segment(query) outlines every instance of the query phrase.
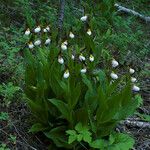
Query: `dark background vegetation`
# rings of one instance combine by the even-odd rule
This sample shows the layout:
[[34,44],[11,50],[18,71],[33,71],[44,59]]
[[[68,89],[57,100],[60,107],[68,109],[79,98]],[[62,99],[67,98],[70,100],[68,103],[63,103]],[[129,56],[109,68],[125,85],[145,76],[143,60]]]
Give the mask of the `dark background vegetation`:
[[[28,27],[32,28],[36,26],[37,23],[44,24],[48,23],[52,26],[58,27],[59,10],[61,3],[60,1],[52,0],[0,0],[0,149],[6,149],[7,147],[11,149],[46,149],[46,141],[41,141],[42,137],[36,135],[32,135],[27,132],[30,126],[30,121],[29,119],[30,113],[23,101],[25,97],[23,93],[24,79],[24,74],[22,50],[24,46],[23,39],[24,30]],[[150,110],[149,106],[150,88],[150,35],[150,24],[132,15],[125,14],[117,11],[113,6],[111,2],[109,6],[106,5],[107,12],[103,11],[99,12],[94,5],[95,5],[93,1],[91,5],[89,5],[89,0],[85,0],[82,4],[92,6],[87,10],[89,12],[94,16],[93,19],[95,19],[91,25],[92,29],[97,37],[97,42],[102,43],[102,50],[101,54],[106,61],[110,59],[113,54],[121,64],[125,63],[137,69],[136,76],[140,82],[141,92],[143,99],[143,105],[139,108],[138,112],[143,115],[146,115],[147,121],[149,121]],[[62,37],[65,35],[65,31],[69,31],[71,27],[76,31],[78,31],[78,20],[83,14],[83,5],[81,5],[81,0],[66,0],[65,3],[63,28]],[[135,149],[148,149],[148,145],[150,148],[150,134],[148,129],[139,129],[141,128],[123,126],[122,128],[135,136],[136,142]],[[128,8],[135,10],[146,16],[150,16],[150,2],[147,0],[118,0],[117,3]],[[110,33],[103,45],[104,36],[109,29]]]

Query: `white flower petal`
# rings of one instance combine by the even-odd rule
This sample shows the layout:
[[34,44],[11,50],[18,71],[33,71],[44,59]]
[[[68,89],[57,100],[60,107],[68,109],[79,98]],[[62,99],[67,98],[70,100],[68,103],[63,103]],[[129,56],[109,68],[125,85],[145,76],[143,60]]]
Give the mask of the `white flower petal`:
[[88,17],[86,15],[84,16],[83,16],[79,19],[84,22],[85,21],[86,21]]
[[94,60],[94,56],[92,55],[90,55],[89,59],[92,63]]
[[70,32],[69,37],[73,39],[75,36],[72,32]]
[[29,49],[33,49],[34,47],[33,43],[29,43],[28,45]]
[[27,36],[31,34],[29,33],[31,33],[29,29],[28,28],[25,32],[25,36],[26,34]]
[[47,38],[45,42],[46,46],[48,44],[50,44],[51,40],[49,37],[48,40]]
[[41,40],[36,40],[34,43],[35,46],[37,46],[41,44]]
[[63,51],[67,50],[67,46],[63,43],[61,44],[61,48]]
[[66,70],[63,76],[66,80],[69,76],[70,75],[69,70]]
[[112,60],[112,67],[115,68],[120,64],[115,60]]
[[138,86],[134,85],[132,89],[132,90],[136,92],[140,91],[140,88]]
[[85,61],[85,57],[81,54],[79,57],[80,62],[81,61]]
[[112,79],[116,79],[114,80],[118,79],[118,75],[112,72],[110,75]]
[[134,69],[130,68],[129,70],[130,74],[132,74],[136,71]]
[[88,71],[86,70],[88,69],[84,68],[79,71],[82,73],[86,73]]
[[131,77],[131,82],[133,82],[133,83],[137,81],[137,79],[133,77]]
[[39,26],[35,28],[34,31],[35,33],[39,33],[41,31],[41,27]]
[[61,56],[60,58],[59,56],[58,61],[60,64],[64,64],[64,60]]

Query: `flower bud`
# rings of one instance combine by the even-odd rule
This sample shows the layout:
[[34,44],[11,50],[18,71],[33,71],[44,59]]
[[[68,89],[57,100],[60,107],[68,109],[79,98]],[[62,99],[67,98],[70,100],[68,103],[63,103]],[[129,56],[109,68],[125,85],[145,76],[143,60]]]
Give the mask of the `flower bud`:
[[63,76],[66,80],[68,78],[70,74],[68,69],[67,69],[64,74]]
[[92,63],[94,60],[94,56],[92,55],[90,55],[89,59]]
[[132,89],[132,90],[136,92],[140,91],[140,88],[138,86],[134,85]]
[[34,47],[34,46],[32,42],[31,41],[28,45],[29,49],[33,49]]
[[63,51],[67,50],[67,45],[63,43],[61,44],[61,48]]
[[133,77],[131,77],[131,82],[133,82],[133,83],[137,81],[137,79]]
[[82,73],[86,73],[88,71],[86,70],[88,69],[84,68],[79,71]]
[[27,28],[26,32],[25,30],[25,35],[27,35],[27,36],[31,34],[29,33],[31,33],[29,28]]
[[69,37],[73,39],[75,36],[72,32],[70,32]]
[[86,21],[88,17],[85,15],[86,16],[83,16],[79,19],[84,22]]
[[34,30],[35,33],[39,33],[41,31],[41,27],[39,26],[37,26]]
[[92,33],[90,29],[88,29],[87,34],[90,36]]
[[112,67],[115,68],[120,64],[114,59],[112,61]]
[[58,58],[58,62],[61,64],[64,64],[64,59],[63,58],[59,56]]
[[49,37],[47,40],[46,38],[45,45],[50,44],[51,40]]
[[112,79],[116,79],[114,80],[118,79],[118,75],[112,72],[110,75]]
[[41,40],[36,40],[34,43],[35,46],[37,46],[41,44]]
[[134,69],[130,68],[129,70],[130,74],[132,74],[136,71]]
[[81,54],[79,56],[79,60],[81,61],[85,61],[85,57]]

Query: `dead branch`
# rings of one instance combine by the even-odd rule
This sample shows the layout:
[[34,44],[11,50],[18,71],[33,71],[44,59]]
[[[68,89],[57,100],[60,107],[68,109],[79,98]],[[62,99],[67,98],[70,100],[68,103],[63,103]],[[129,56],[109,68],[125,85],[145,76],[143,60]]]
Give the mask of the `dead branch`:
[[129,126],[137,127],[144,128],[150,128],[150,123],[149,122],[137,121],[132,120],[134,121],[130,120],[126,120],[124,123]]
[[117,7],[119,12],[120,11],[130,14],[131,14],[142,19],[143,20],[147,22],[150,22],[150,16],[145,16],[131,9],[125,8],[127,7],[120,6],[120,5],[116,3],[115,6],[116,7]]

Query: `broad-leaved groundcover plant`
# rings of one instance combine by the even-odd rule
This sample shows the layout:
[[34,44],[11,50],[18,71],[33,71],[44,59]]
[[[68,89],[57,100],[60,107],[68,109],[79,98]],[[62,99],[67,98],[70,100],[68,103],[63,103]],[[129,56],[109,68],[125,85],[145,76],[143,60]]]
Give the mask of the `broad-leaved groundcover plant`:
[[136,79],[133,75],[135,71],[133,68],[126,67],[123,73],[119,71],[119,62],[112,58],[109,64],[101,63],[100,53],[98,44],[94,41],[94,34],[88,23],[88,16],[86,15],[79,19],[82,25],[78,33],[71,30],[67,33],[65,37],[58,41],[57,38],[57,33],[48,25],[44,26],[40,25],[32,29],[28,28],[25,32],[25,36],[29,39],[27,46],[24,50],[25,64],[25,91],[27,98],[27,102],[34,116],[34,124],[29,131],[34,133],[41,132],[50,140],[50,150],[61,149],[66,149],[81,150],[85,149],[114,150],[127,150],[132,148],[134,144],[134,140],[127,134],[115,132],[115,127],[120,121],[133,114],[138,105],[138,102],[135,98],[135,93],[141,89],[136,85],[135,86]]

